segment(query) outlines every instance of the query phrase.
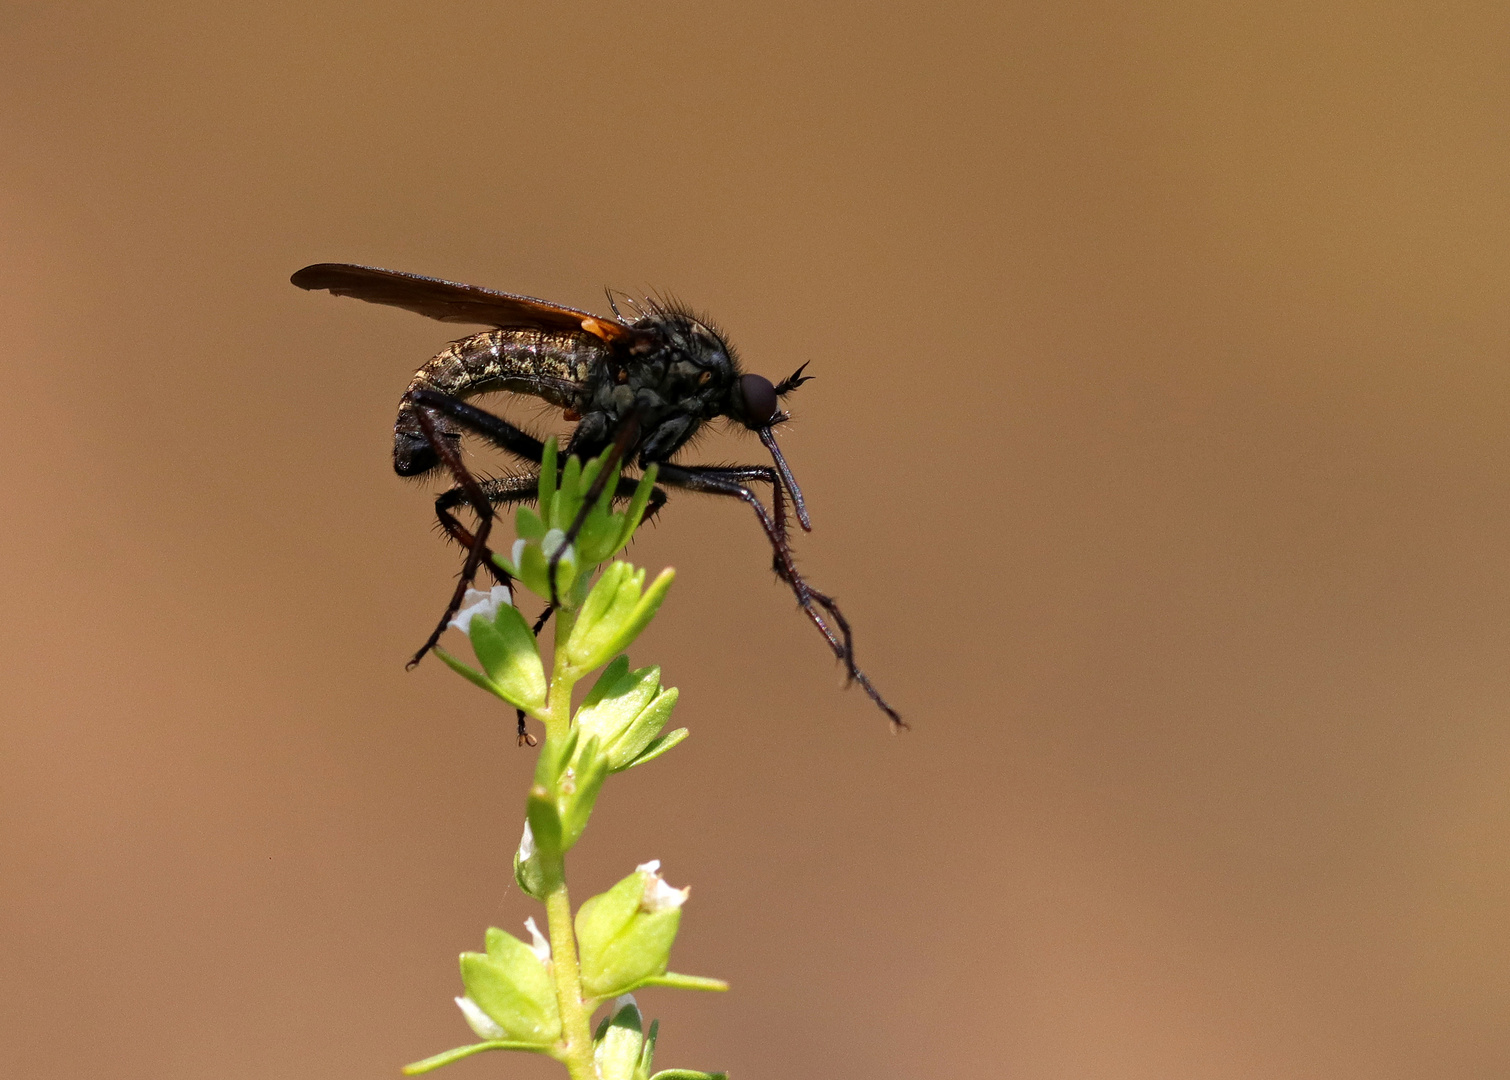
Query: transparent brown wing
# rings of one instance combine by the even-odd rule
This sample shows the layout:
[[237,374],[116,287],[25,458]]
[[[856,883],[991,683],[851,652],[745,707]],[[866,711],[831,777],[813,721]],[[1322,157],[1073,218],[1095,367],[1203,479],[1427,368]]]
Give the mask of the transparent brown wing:
[[555,332],[588,333],[609,342],[630,336],[633,330],[619,321],[536,299],[392,270],[350,264],[324,263],[307,266],[291,276],[291,284],[307,290],[328,290],[333,294],[401,308],[444,322],[479,324],[508,329],[529,328]]

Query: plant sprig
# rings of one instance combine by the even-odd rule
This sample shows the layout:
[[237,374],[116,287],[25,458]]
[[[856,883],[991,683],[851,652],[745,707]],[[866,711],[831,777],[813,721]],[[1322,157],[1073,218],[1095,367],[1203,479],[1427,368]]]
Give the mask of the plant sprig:
[[[583,834],[607,777],[658,758],[688,737],[687,728],[665,731],[679,693],[662,685],[659,667],[632,669],[625,651],[652,620],[675,577],[665,569],[647,586],[645,571],[611,558],[625,547],[639,525],[654,484],[654,468],[648,469],[624,510],[612,509],[619,474],[616,466],[572,545],[561,555],[550,676],[531,627],[513,603],[509,588],[469,592],[453,625],[468,634],[478,669],[437,648],[443,662],[478,686],[546,725],[527,799],[523,835],[514,859],[514,876],[524,891],[544,904],[548,930],[541,934],[533,918],[526,920],[530,943],[495,927],[485,933],[485,951],[460,954],[463,993],[456,1002],[479,1040],[413,1063],[403,1072],[417,1075],[484,1051],[513,1050],[544,1054],[562,1062],[572,1080],[721,1080],[726,1074],[679,1069],[650,1073],[660,1021],[646,1030],[632,991],[649,986],[726,991],[723,980],[668,972],[669,959],[689,890],[672,888],[660,875],[658,861],[647,862],[573,912],[567,888],[565,856]],[[605,462],[604,457],[583,465],[573,456],[558,471],[556,442],[551,439],[542,464],[538,511],[523,506],[515,513],[517,540],[498,566],[535,595],[549,602],[548,566]],[[599,668],[603,669],[575,713],[571,705],[574,686]],[[594,1031],[589,1024],[594,1011],[609,1000],[613,1005]]]

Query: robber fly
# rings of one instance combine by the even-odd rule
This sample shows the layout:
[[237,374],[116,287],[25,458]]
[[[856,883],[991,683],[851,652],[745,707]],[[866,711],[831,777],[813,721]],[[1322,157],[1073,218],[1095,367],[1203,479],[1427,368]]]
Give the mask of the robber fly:
[[[632,305],[628,319],[610,294],[613,319],[535,299],[384,269],[329,263],[304,267],[290,279],[295,286],[402,308],[441,321],[494,327],[451,343],[416,372],[400,403],[394,434],[394,469],[402,477],[420,477],[445,467],[456,484],[438,497],[435,508],[441,527],[469,553],[456,589],[435,630],[409,663],[411,667],[433,648],[483,566],[507,583],[486,547],[495,507],[536,499],[544,444],[526,431],[466,402],[477,395],[500,390],[535,397],[561,409],[576,424],[565,450],[585,460],[613,451],[550,563],[553,594],[556,564],[598,498],[615,462],[658,470],[646,516],[666,503],[665,486],[738,498],[753,509],[773,549],[773,568],[847,670],[898,728],[906,725],[855,663],[850,627],[833,598],[814,589],[798,573],[787,533],[787,500],[803,530],[812,528],[803,496],[775,440],[772,429],[789,419],[780,401],[808,380],[801,368],[778,384],[741,370],[734,350],[716,328],[675,305],[650,300]],[[756,432],[774,459],[772,466],[709,466],[674,464],[671,459],[710,420],[726,418]],[[537,468],[536,474],[479,480],[464,466],[458,449],[463,432],[471,432]],[[773,504],[769,512],[749,485],[770,483]],[[474,533],[453,512],[465,504],[478,516]],[[628,497],[636,482],[622,477],[613,497]],[[536,631],[557,603],[554,594]]]

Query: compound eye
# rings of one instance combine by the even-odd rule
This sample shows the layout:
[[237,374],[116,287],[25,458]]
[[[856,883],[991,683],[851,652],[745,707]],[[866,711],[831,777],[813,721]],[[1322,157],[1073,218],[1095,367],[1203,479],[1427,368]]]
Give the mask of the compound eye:
[[777,396],[773,383],[761,376],[747,373],[740,378],[740,388],[744,403],[743,418],[749,427],[767,427],[777,414],[778,404]]

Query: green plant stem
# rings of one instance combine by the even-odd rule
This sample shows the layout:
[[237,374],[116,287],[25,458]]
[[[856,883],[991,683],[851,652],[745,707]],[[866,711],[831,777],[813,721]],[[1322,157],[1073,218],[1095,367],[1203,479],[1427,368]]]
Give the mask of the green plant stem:
[[555,622],[553,669],[549,691],[548,710],[545,720],[548,739],[564,739],[570,734],[571,701],[575,680],[564,661],[566,643],[569,638],[577,617],[576,612],[558,608],[554,616]]
[[572,912],[563,869],[558,883],[545,899],[552,950],[553,968],[561,1020],[563,1041],[559,1058],[566,1066],[572,1080],[596,1080],[590,1024],[590,1010],[582,999],[579,964],[572,920]]
[[[545,899],[563,1041],[559,1058],[567,1067],[571,1080],[596,1080],[590,1022],[590,1010],[582,997],[579,961],[563,858],[556,859],[556,866],[547,867],[547,879],[556,883]],[[567,738],[570,730],[571,702],[574,681],[564,663],[565,645],[575,621],[575,613],[559,609],[556,613],[555,653],[546,722],[547,740]]]

